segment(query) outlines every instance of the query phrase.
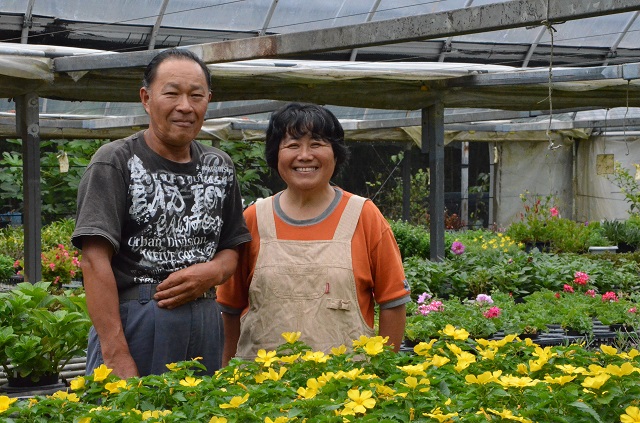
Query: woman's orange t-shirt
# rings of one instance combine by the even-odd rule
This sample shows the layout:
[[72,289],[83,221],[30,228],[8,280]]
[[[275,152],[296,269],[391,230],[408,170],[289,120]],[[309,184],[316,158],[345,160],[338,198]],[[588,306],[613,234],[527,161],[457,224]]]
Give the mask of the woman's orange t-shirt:
[[[407,301],[410,294],[405,278],[401,256],[390,226],[373,202],[365,201],[351,244],[352,262],[359,304],[366,322],[373,328],[375,303],[382,304],[399,301],[398,305]],[[260,239],[257,222],[255,204],[245,210],[244,215],[253,240],[241,245],[238,266],[234,276],[217,289],[218,301],[226,312],[238,314],[248,307],[248,292],[260,246]],[[275,215],[276,230],[278,239],[307,241],[314,240],[331,240],[351,194],[343,190],[343,195],[335,210],[322,221],[306,226],[295,226],[287,223]],[[272,197],[262,201],[274,201]]]

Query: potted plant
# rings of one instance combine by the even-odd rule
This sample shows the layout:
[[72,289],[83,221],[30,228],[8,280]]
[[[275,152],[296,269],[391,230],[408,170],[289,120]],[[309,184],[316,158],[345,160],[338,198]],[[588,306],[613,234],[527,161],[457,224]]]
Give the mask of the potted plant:
[[49,292],[49,283],[41,282],[34,284],[22,282],[9,292],[0,293],[0,362],[7,376],[9,388],[16,387],[47,385],[58,383],[58,373],[70,359],[84,352],[91,323],[86,311],[84,293],[68,290],[56,295]]
[[605,294],[602,301],[595,306],[595,317],[603,324],[609,327],[611,331],[615,331],[633,327],[636,320],[636,313],[637,307],[634,303],[625,298],[619,298],[616,296],[609,295],[610,300],[608,300]]

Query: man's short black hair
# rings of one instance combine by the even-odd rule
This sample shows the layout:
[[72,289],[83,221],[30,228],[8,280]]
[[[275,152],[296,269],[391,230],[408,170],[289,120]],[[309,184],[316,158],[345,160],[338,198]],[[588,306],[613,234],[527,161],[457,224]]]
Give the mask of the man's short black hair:
[[308,134],[314,139],[327,141],[331,144],[336,162],[335,170],[332,177],[338,174],[348,160],[350,153],[344,141],[344,131],[340,123],[334,114],[326,108],[315,104],[291,103],[272,113],[266,133],[266,160],[268,165],[277,172],[278,166],[278,154],[280,144],[287,134],[294,138],[299,138]]
[[156,77],[157,69],[162,62],[169,59],[191,60],[197,63],[202,68],[207,84],[208,90],[211,91],[211,75],[205,63],[195,54],[188,50],[175,48],[171,48],[161,52],[154,57],[146,67],[142,83],[143,87],[148,89]]

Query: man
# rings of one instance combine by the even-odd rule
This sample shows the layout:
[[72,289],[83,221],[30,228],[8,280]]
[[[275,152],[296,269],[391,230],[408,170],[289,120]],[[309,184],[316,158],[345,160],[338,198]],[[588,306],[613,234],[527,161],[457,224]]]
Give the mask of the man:
[[82,249],[82,266],[88,311],[93,323],[89,338],[87,358],[87,375],[103,363],[121,378],[163,373],[168,363],[200,357],[209,375],[220,367],[223,342],[223,332],[220,311],[215,300],[215,287],[223,283],[235,270],[238,258],[236,247],[251,239],[242,215],[242,203],[233,165],[228,155],[213,147],[208,147],[194,141],[202,126],[211,95],[209,70],[199,58],[186,50],[171,49],[159,53],[146,67],[140,98],[150,120],[148,129],[105,145],[96,152],[79,185],[76,227],[72,237],[73,244]]

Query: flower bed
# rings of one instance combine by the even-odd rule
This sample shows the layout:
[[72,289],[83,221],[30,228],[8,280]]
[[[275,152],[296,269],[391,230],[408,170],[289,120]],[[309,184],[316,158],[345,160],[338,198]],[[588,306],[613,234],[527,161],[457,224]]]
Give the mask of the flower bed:
[[329,355],[312,351],[296,339],[299,334],[283,334],[288,341],[276,351],[262,351],[254,362],[235,361],[211,377],[197,376],[201,366],[197,361],[176,363],[164,375],[119,380],[104,366],[97,369],[93,376],[77,378],[71,384],[71,389],[46,396],[19,400],[0,395],[0,416],[14,422],[64,421],[81,423],[122,421],[205,422],[341,422],[357,421],[380,422],[452,422],[459,421],[478,422],[497,421],[542,422],[558,421],[585,422],[638,422],[640,418],[637,400],[640,396],[640,353],[635,348],[623,353],[612,347],[603,346],[596,352],[587,350],[578,345],[542,347],[531,341],[509,336],[499,341],[469,339],[467,331],[449,326],[444,330],[442,339],[416,345],[411,354],[391,352],[380,337],[362,338],[354,342],[354,353],[347,353],[341,347]]

